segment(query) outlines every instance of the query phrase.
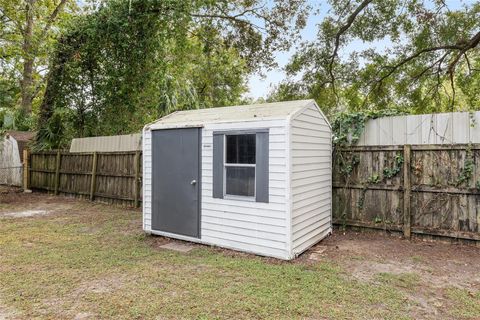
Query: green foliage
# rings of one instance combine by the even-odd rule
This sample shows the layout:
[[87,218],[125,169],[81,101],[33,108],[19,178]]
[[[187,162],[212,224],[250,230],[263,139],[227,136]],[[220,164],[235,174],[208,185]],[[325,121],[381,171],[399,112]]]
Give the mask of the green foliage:
[[[474,2],[453,5],[444,1],[390,0],[370,0],[364,8],[360,8],[365,1],[331,0],[329,13],[318,25],[317,39],[302,44],[286,67],[288,78],[275,88],[270,95],[273,99],[286,100],[291,97],[307,97],[315,99],[328,114],[332,115],[338,112],[372,110],[389,110],[394,109],[416,114],[463,110],[480,110],[480,56],[478,48],[480,3]],[[355,43],[364,43],[359,50]]]
[[54,110],[48,121],[41,128],[37,134],[37,142],[32,146],[35,151],[68,148],[70,141],[70,137],[72,137],[74,133],[72,127],[68,126],[76,120],[70,111],[64,108],[60,108],[55,110]]
[[[38,108],[45,85],[45,77],[48,60],[57,38],[63,26],[74,14],[78,13],[77,1],[39,0],[0,0],[0,108],[7,108],[11,110],[19,108],[23,95],[28,95],[30,107],[33,106],[34,112]],[[27,78],[32,80],[30,84],[24,87],[21,83]],[[24,117],[30,117],[30,111]],[[31,69],[27,66],[31,63]]]
[[35,127],[36,119],[35,115],[30,114],[26,114],[21,110],[17,108],[5,108],[0,110],[0,128],[6,130],[15,130],[26,131],[30,130]]
[[[147,123],[176,110],[215,107],[240,103],[242,94],[246,91],[246,76],[261,67],[272,65],[273,51],[277,48],[288,46],[294,33],[303,25],[304,0],[279,1],[273,6],[265,7],[261,6],[262,1],[231,2],[227,1],[191,0],[182,1],[168,0],[112,0],[102,2],[89,13],[75,18],[68,25],[60,38],[51,62],[47,89],[41,106],[39,122],[39,146],[54,148],[73,137],[120,134],[138,131]],[[255,16],[257,21],[262,22],[267,32],[260,32],[257,26],[247,19],[248,14]],[[61,126],[56,123],[58,113],[65,122]]]
[[379,184],[377,183],[381,182],[380,175],[375,173],[376,174],[373,174],[369,177],[367,179],[367,183],[372,184]]
[[361,193],[359,199],[357,203],[357,208],[361,210],[364,208],[364,205],[366,193],[368,189],[367,185],[364,185],[364,186],[361,191]]
[[358,155],[351,153],[339,153],[338,157],[337,158],[339,159],[340,163],[339,162],[340,172],[345,176],[350,176],[354,168],[358,165],[360,160]]
[[378,224],[382,223],[383,220],[379,217],[377,215],[374,220],[375,225],[376,224]]
[[399,154],[396,154],[394,160],[394,166],[391,168],[384,168],[383,173],[384,178],[390,179],[397,175],[401,171],[404,160],[403,156]]
[[[4,110],[8,109],[10,110],[14,109],[16,100],[19,96],[20,91],[17,83],[11,75],[2,75],[2,72],[0,71],[0,109]],[[0,67],[0,70],[4,68]]]
[[[362,193],[361,191],[360,197],[358,201],[357,206],[359,209],[363,209],[364,205],[365,197],[367,189],[368,191],[368,186],[374,184],[378,184],[382,182],[386,179],[390,179],[394,177],[400,173],[402,169],[402,166],[404,162],[404,157],[400,154],[396,154],[394,158],[394,162],[393,167],[389,168],[389,167],[383,169],[383,175],[381,176],[377,173],[373,173],[363,184]],[[378,223],[377,221],[374,222]]]
[[[469,145],[466,150],[466,157],[464,165],[458,178],[455,184],[457,186],[467,183],[472,179],[475,168],[475,164],[472,150],[471,145]],[[478,181],[477,184],[478,186]]]
[[472,159],[467,159],[460,175],[457,180],[457,185],[461,185],[470,181],[473,175],[474,169],[475,169],[475,165]]

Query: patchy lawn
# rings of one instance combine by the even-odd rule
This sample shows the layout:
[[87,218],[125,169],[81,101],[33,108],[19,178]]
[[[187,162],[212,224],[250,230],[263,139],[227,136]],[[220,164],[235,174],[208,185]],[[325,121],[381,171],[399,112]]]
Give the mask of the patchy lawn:
[[293,262],[287,262],[198,245],[188,253],[180,253],[158,248],[169,240],[161,237],[147,236],[141,231],[141,212],[134,210],[127,210],[90,202],[38,194],[10,193],[0,195],[0,319],[60,318],[91,319],[101,318],[214,319],[305,319],[398,319],[425,318],[478,319],[480,315],[480,248],[454,245],[410,242],[386,235],[346,233],[339,232]]

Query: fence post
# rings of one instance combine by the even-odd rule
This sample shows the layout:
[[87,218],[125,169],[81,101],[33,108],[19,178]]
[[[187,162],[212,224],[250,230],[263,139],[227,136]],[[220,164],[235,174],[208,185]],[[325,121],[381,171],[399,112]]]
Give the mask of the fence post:
[[404,145],[403,156],[404,157],[403,170],[404,177],[403,182],[404,197],[403,202],[403,210],[404,216],[403,227],[403,231],[405,238],[411,238],[411,145]]
[[95,189],[96,181],[97,163],[97,152],[93,152],[92,169],[91,183],[90,190],[90,200],[93,201],[94,199]]
[[60,150],[57,150],[56,161],[55,173],[54,190],[54,194],[57,195],[58,195],[59,184],[60,166],[61,158],[61,154]]
[[140,151],[137,150],[135,153],[134,164],[135,169],[134,184],[134,206],[136,209],[139,205],[140,191],[139,183],[140,173]]
[[30,185],[29,176],[30,176],[29,167],[29,153],[28,149],[24,149],[23,152],[23,186],[24,192],[31,192],[29,189]]

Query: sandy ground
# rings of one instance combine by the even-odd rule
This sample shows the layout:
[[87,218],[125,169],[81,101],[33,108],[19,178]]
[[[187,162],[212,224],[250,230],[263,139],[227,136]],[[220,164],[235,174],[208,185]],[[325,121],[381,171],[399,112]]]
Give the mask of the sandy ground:
[[357,232],[336,230],[329,238],[312,248],[299,258],[318,261],[334,261],[353,277],[363,281],[378,281],[378,275],[385,275],[402,277],[408,275],[415,279],[415,283],[412,287],[405,283],[405,288],[411,299],[417,302],[416,313],[417,318],[429,318],[436,315],[441,316],[449,306],[449,302],[445,295],[445,290],[454,287],[466,290],[473,296],[480,290],[480,247],[449,243],[431,242],[426,242],[419,240],[413,240],[409,241],[388,233],[370,232]]

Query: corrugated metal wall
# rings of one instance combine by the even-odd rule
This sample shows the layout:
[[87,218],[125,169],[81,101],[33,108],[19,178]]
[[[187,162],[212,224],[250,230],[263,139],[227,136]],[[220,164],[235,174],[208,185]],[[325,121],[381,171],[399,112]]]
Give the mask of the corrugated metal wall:
[[428,114],[422,115],[412,115],[388,117],[370,120],[366,123],[365,128],[357,144],[359,146],[390,145],[419,144],[457,144],[480,143],[480,112],[456,112],[454,113]]
[[22,186],[22,163],[20,157],[18,145],[17,141],[11,136],[7,136],[5,137],[0,137],[0,185]]
[[142,136],[139,132],[138,134],[121,135],[80,138],[73,139],[71,145],[70,152],[74,153],[109,152],[123,152],[138,151],[142,150],[141,141]]

